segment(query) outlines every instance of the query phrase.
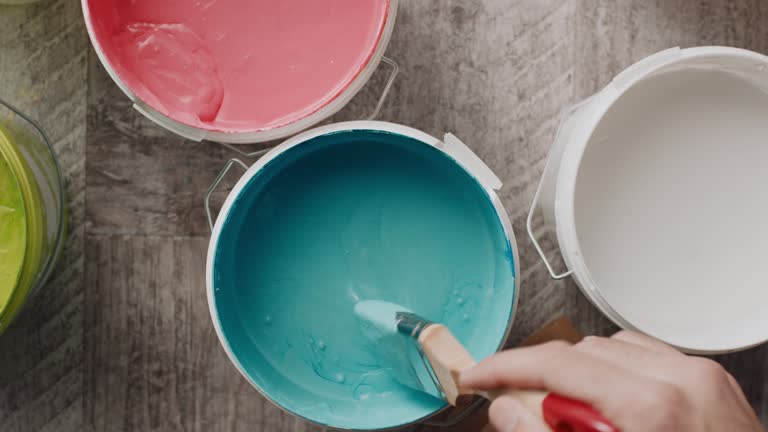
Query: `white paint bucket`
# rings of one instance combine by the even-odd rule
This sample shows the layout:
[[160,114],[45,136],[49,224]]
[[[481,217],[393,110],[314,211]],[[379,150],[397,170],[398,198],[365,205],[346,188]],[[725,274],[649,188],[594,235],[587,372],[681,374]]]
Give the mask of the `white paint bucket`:
[[[664,50],[639,62],[618,75],[605,89],[567,112],[554,143],[528,219],[528,231],[553,278],[572,276],[585,295],[610,319],[623,328],[641,331],[683,350],[696,353],[722,353],[747,348],[768,341],[768,290],[762,277],[768,261],[768,168],[768,57],[749,51],[722,46]],[[553,230],[567,270],[557,275],[538,243],[531,222],[540,203],[547,226]]]

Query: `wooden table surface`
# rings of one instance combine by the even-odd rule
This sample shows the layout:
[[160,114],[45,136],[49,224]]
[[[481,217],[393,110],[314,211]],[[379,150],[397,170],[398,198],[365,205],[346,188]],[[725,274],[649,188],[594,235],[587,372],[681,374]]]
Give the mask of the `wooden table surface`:
[[[294,431],[315,430],[266,403],[238,374],[218,345],[207,311],[204,276],[208,232],[201,202],[205,190],[232,152],[216,144],[190,142],[167,133],[139,115],[109,78],[90,47],[77,0],[46,0],[34,6],[0,6],[0,94],[38,118],[52,137],[66,176],[70,212],[68,244],[55,276],[23,317],[0,340],[0,431]],[[567,314],[585,334],[609,334],[616,329],[588,303],[571,281],[552,282],[524,234],[524,218],[562,109],[599,90],[620,70],[646,55],[671,46],[730,45],[768,53],[768,0],[402,0],[396,27],[387,55],[399,61],[402,72],[379,118],[412,126],[434,135],[452,131],[477,152],[506,184],[500,195],[513,222],[520,249],[523,288],[511,343],[517,342],[554,316]],[[717,358],[737,377],[764,422],[768,423],[768,345]],[[360,118],[371,110],[386,74],[382,68],[368,87],[333,120]]]

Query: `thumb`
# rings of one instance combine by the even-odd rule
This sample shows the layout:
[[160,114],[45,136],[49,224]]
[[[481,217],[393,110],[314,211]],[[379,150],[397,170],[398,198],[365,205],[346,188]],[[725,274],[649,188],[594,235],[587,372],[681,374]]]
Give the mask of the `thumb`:
[[550,432],[550,430],[541,419],[538,418],[516,400],[509,396],[501,396],[492,403],[489,410],[489,416],[491,423],[498,432]]

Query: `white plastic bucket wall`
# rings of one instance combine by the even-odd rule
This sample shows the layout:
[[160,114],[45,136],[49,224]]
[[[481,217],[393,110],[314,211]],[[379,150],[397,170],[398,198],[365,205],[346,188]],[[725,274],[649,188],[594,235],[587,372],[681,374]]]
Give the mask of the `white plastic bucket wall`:
[[95,35],[92,25],[92,19],[87,0],[82,0],[82,6],[86,25],[95,51],[100,61],[112,79],[131,101],[135,109],[160,126],[185,138],[196,141],[208,140],[222,143],[243,144],[265,142],[292,136],[328,118],[343,108],[366,84],[382,60],[386,61],[392,68],[390,79],[383,92],[372,117],[376,116],[398,71],[398,65],[393,61],[383,57],[390,40],[396,19],[399,0],[391,0],[384,29],[374,52],[364,68],[343,92],[327,104],[310,115],[284,126],[262,131],[234,133],[206,130],[181,123],[157,111],[143,101],[120,79],[119,75],[109,62]]
[[[605,149],[603,130],[611,130],[614,124],[633,124],[620,114],[634,111],[622,107],[640,104],[645,90],[674,76],[683,84],[689,76],[694,80],[702,73],[721,74],[750,87],[755,98],[768,98],[768,57],[745,50],[723,47],[701,47],[686,49],[673,48],[648,57],[619,74],[605,89],[566,112],[554,143],[529,218],[529,233],[554,279],[572,276],[582,291],[607,317],[623,328],[641,331],[689,352],[718,353],[743,349],[768,341],[768,313],[765,309],[768,292],[751,286],[749,279],[759,279],[758,268],[744,264],[768,257],[758,243],[768,236],[765,228],[740,224],[739,219],[768,211],[765,189],[760,195],[758,185],[768,184],[768,176],[755,169],[731,170],[728,176],[715,183],[731,186],[730,193],[713,192],[711,206],[696,208],[702,216],[710,212],[733,213],[733,218],[722,217],[724,223],[704,233],[694,216],[689,224],[680,222],[679,227],[691,226],[686,234],[713,237],[712,255],[719,255],[718,263],[704,269],[700,259],[689,256],[668,256],[668,266],[642,269],[647,275],[647,293],[677,277],[682,281],[713,279],[695,286],[683,283],[663,296],[642,297],[645,293],[598,284],[597,280],[616,280],[606,277],[605,265],[594,265],[598,260],[582,247],[597,230],[585,230],[577,215],[589,214],[582,201],[587,194],[581,184],[595,166],[595,148]],[[635,174],[651,185],[662,174],[656,161],[683,160],[675,174],[684,182],[699,174],[695,170],[722,157],[724,166],[732,168],[756,159],[768,162],[768,115],[759,134],[749,127],[761,128],[756,120],[762,112],[758,104],[734,96],[731,101],[724,98],[697,105],[690,101],[691,110],[671,112],[685,122],[687,116],[713,117],[712,121],[699,127],[669,132],[681,134],[679,147],[674,141],[644,161],[649,166]],[[539,207],[542,211],[544,220],[550,231],[556,234],[557,244],[567,269],[558,274],[537,243],[531,221]],[[693,130],[717,130],[721,125],[724,130],[735,130],[730,139],[722,140],[722,147],[702,147],[704,154],[698,154],[695,145],[686,142]],[[693,209],[683,200],[673,203],[658,201],[658,213],[667,212],[663,221],[674,227],[677,215]],[[619,269],[629,268],[629,254],[626,249],[606,251]],[[748,210],[722,200],[723,195],[740,195],[747,186],[754,198],[747,197],[739,203],[747,203]],[[661,92],[654,95],[659,108],[677,106],[673,96]],[[605,183],[618,182],[618,187],[627,187],[627,199],[632,199],[627,175],[604,179]],[[635,126],[653,131],[655,124],[642,124],[645,113],[638,111]],[[732,286],[715,286],[721,275],[739,275],[730,279]],[[695,196],[708,192],[691,183],[690,193]],[[700,82],[717,87],[719,74]],[[739,111],[744,116],[719,120],[719,116]],[[662,255],[668,252],[662,244],[650,253]],[[717,139],[713,137],[698,137],[702,146]],[[750,247],[739,249],[729,248],[730,239],[740,245]],[[712,89],[702,86],[701,97],[705,100]],[[630,285],[637,280],[637,274],[626,273]],[[724,150],[742,142],[750,143],[730,151]],[[745,132],[739,133],[737,122],[744,122]],[[701,318],[705,311],[711,311],[709,320]],[[654,214],[640,206],[638,213]],[[684,155],[675,154],[679,149],[689,152]],[[616,212],[624,207],[616,202]],[[736,268],[754,271],[738,272]],[[700,330],[691,330],[694,323]]]

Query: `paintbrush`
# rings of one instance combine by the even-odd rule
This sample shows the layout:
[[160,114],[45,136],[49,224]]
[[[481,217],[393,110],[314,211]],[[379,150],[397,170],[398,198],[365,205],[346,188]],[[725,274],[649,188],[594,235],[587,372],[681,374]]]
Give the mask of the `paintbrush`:
[[372,349],[383,359],[382,363],[386,365],[398,381],[407,386],[440,398],[455,406],[466,397],[479,396],[492,400],[504,395],[515,399],[556,431],[581,432],[619,432],[617,428],[590,406],[582,402],[544,391],[503,389],[491,391],[478,391],[461,387],[458,380],[461,372],[474,366],[477,362],[445,325],[433,323],[399,305],[382,301],[362,301],[355,306],[355,314]]

